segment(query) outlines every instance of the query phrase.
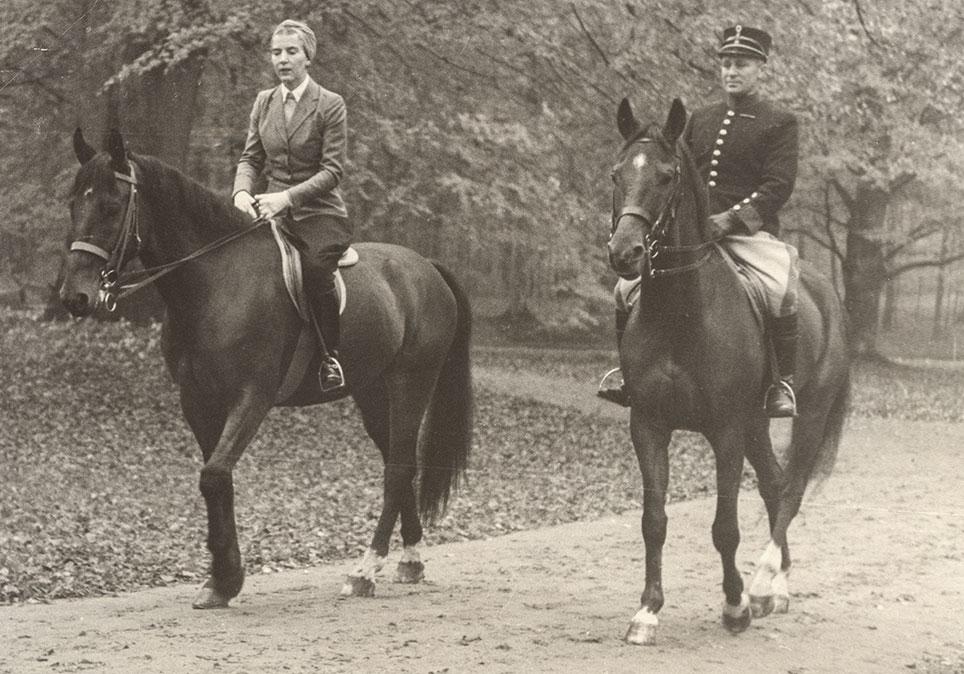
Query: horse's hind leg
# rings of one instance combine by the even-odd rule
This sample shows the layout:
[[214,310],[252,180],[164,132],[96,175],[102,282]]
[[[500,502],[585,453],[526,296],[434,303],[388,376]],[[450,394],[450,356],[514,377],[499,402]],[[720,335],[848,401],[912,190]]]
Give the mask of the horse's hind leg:
[[[788,578],[790,559],[788,543],[785,536],[782,546],[778,547],[771,541],[759,563],[749,589],[751,611],[754,618],[762,617],[774,612],[787,612],[789,603]],[[763,416],[749,428],[746,455],[757,475],[758,490],[766,507],[771,535],[777,521],[784,481],[783,471],[774,455],[769,435],[768,421]]]
[[370,548],[356,567],[349,573],[341,592],[341,596],[373,596],[377,576],[388,554],[390,541],[396,520],[401,518],[401,532],[404,550],[395,575],[396,582],[416,583],[422,580],[424,568],[416,545],[421,541],[423,532],[417,509],[414,481],[417,471],[417,459],[416,452],[420,423],[434,383],[434,376],[424,381],[406,378],[404,384],[396,384],[393,388],[401,391],[393,396],[389,391],[389,385],[379,383],[355,396],[366,430],[381,452],[385,466],[382,511],[375,530]]

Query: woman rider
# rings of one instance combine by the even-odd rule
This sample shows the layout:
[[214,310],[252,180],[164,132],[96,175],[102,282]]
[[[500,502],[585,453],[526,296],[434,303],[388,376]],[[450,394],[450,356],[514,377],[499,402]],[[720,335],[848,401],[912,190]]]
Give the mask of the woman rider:
[[[341,96],[322,87],[307,74],[307,69],[316,53],[316,36],[303,21],[285,20],[273,30],[270,47],[271,64],[281,84],[258,93],[251,112],[246,142],[237,167],[233,190],[234,206],[254,217],[280,218],[285,226],[307,244],[302,256],[305,286],[324,351],[318,376],[322,392],[330,392],[344,386],[344,378],[337,354],[339,339],[339,306],[333,277],[339,259],[350,243],[352,230],[339,187],[345,162],[347,134],[346,107]],[[263,174],[268,182],[264,192],[253,195],[255,182]]]

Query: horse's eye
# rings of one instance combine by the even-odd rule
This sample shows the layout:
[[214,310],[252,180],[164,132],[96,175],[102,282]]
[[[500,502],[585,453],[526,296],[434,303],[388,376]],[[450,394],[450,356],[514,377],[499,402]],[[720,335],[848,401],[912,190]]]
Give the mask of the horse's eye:
[[120,206],[118,204],[111,202],[102,202],[99,206],[101,213],[106,217],[112,217],[118,214],[120,210]]

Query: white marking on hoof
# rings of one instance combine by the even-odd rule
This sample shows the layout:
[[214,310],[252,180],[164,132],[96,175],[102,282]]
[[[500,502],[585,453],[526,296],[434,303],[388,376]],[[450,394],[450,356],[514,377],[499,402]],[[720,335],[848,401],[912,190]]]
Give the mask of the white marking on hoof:
[[735,606],[729,605],[724,599],[722,615],[722,621],[725,628],[730,632],[734,634],[740,633],[744,631],[750,626],[752,618],[751,613],[749,596],[745,593],[743,593],[739,604]]
[[774,608],[774,597],[771,595],[762,596],[750,595],[750,606],[753,619],[763,618],[773,612]]
[[775,575],[772,583],[773,593],[774,613],[788,613],[789,607],[788,573],[782,570]]
[[357,596],[370,597],[374,596],[374,591],[378,574],[385,562],[385,557],[378,556],[373,549],[369,548],[357,566],[349,573],[340,593],[341,597]]
[[230,599],[214,589],[209,579],[200,589],[192,604],[192,608],[205,610],[207,609],[228,608]]
[[782,551],[771,539],[757,564],[757,569],[750,585],[749,594],[754,597],[762,598],[771,596],[774,592],[773,579],[780,571],[782,563]]
[[414,545],[404,547],[402,556],[397,566],[394,582],[412,584],[417,583],[424,579],[424,565],[421,560],[418,548]]
[[647,606],[638,610],[632,619],[625,637],[626,642],[636,645],[651,645],[655,644],[656,638],[656,634],[659,622],[656,614],[652,613]]

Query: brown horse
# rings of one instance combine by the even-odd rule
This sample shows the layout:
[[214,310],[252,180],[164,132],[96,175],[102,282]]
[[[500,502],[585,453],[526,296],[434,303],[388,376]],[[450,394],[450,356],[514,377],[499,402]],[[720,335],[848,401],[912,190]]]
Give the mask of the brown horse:
[[[81,165],[70,194],[71,241],[60,298],[73,315],[86,316],[105,304],[111,306],[129,260],[137,256],[148,269],[167,307],[162,343],[166,363],[179,388],[182,411],[204,454],[199,486],[207,505],[211,572],[193,604],[197,608],[223,607],[242,590],[244,576],[235,523],[232,471],[269,410],[277,404],[306,405],[324,402],[311,366],[297,389],[280,401],[278,397],[305,325],[285,292],[278,249],[270,233],[219,196],[154,158],[128,154],[120,133],[110,133],[107,152],[97,154],[76,131],[73,146]],[[421,518],[440,514],[466,466],[471,442],[472,393],[469,357],[471,318],[468,300],[449,271],[405,248],[384,244],[359,244],[360,263],[342,272],[349,297],[343,319],[342,357],[350,392],[360,410],[365,428],[381,452],[385,467],[383,507],[367,554],[349,574],[342,595],[372,595],[376,576],[386,558],[395,522],[400,518],[404,550],[395,580],[418,583],[424,574],[416,545],[423,536]]]
[[[762,401],[770,376],[765,337],[735,271],[703,229],[708,215],[707,197],[687,147],[679,141],[687,118],[682,102],[675,100],[663,127],[639,123],[628,101],[623,99],[617,113],[618,128],[625,141],[614,166],[613,229],[608,247],[612,268],[623,277],[641,276],[640,291],[620,345],[620,361],[631,404],[631,436],[644,481],[642,529],[646,553],[646,578],[640,608],[633,618],[625,638],[632,643],[653,643],[658,625],[657,615],[664,602],[662,586],[662,551],[667,529],[668,446],[673,429],[702,432],[713,448],[717,474],[717,503],[711,538],[723,562],[723,623],[733,633],[748,628],[751,617],[788,609],[787,575],[791,564],[786,531],[800,507],[809,480],[819,473],[828,474],[834,462],[849,400],[849,369],[842,309],[834,287],[805,263],[802,268],[799,305],[800,341],[796,382],[799,416],[793,420],[791,440],[781,465],[774,454]],[[747,596],[734,558],[740,540],[737,506],[745,457],[757,473],[759,491],[768,510],[771,540],[761,558]]]

